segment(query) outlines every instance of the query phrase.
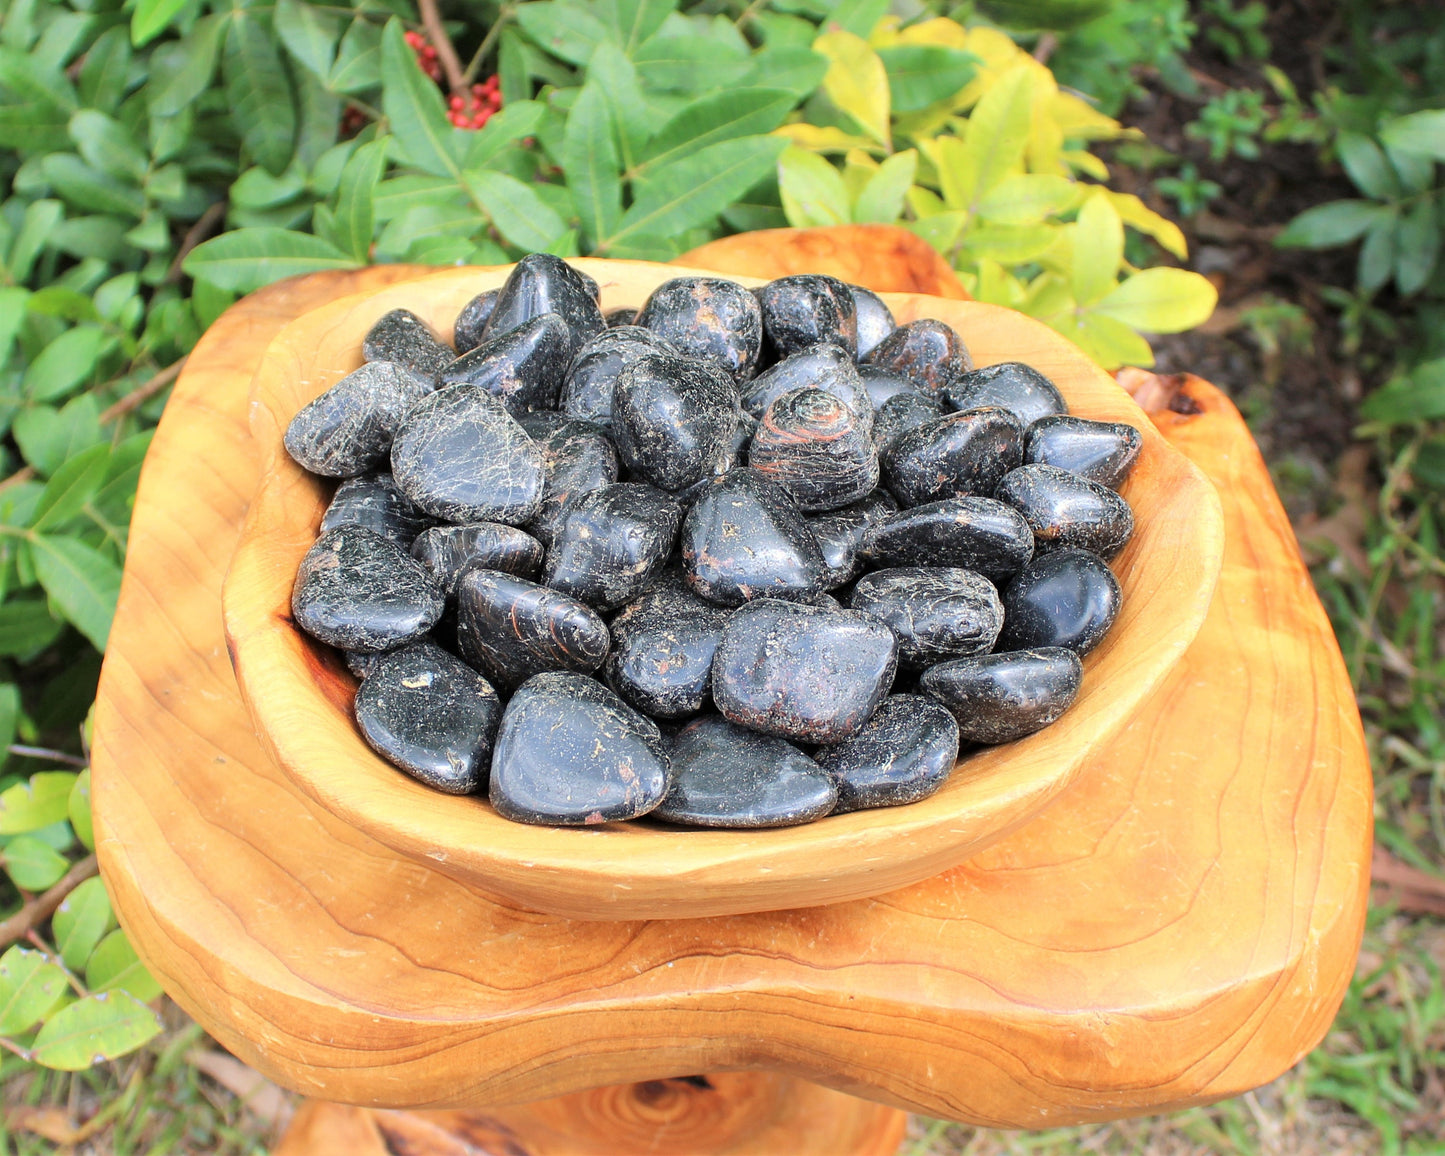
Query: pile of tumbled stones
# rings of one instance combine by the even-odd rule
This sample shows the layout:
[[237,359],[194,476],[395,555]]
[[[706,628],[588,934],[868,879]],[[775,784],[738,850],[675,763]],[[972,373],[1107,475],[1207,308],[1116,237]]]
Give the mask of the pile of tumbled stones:
[[584,824],[647,817],[706,828],[786,826],[841,812],[917,801],[937,790],[953,769],[960,744],[1006,743],[1055,722],[1079,694],[1082,656],[1102,639],[1118,612],[1121,589],[1106,563],[1132,534],[1132,511],[1116,492],[1142,444],[1134,427],[1070,417],[1054,383],[1017,361],[976,369],[955,330],[926,318],[899,326],[875,294],[822,275],[789,276],[752,291],[720,278],[680,277],[658,287],[640,310],[600,311],[596,282],[555,257],[533,254],[457,316],[453,349],[410,311],[388,312],[364,338],[364,365],[299,411],[285,433],[285,449],[308,471],[342,480],[295,578],[293,620],[312,637],[339,649],[360,680],[354,716],[369,745],[402,770],[442,792],[488,794],[499,814],[527,823]]

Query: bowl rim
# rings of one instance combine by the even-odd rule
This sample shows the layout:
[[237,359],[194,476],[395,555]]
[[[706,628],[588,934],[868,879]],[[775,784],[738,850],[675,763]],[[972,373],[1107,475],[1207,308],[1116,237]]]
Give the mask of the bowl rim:
[[[804,826],[761,830],[691,830],[638,823],[562,828],[518,824],[499,817],[483,796],[459,798],[433,791],[383,761],[362,739],[348,708],[355,682],[331,651],[303,636],[289,621],[295,566],[314,538],[330,485],[307,474],[284,453],[280,438],[293,411],[360,363],[360,338],[372,321],[391,308],[411,308],[449,337],[452,319],[471,295],[502,283],[511,265],[445,269],[343,297],[297,316],[272,339],[253,381],[249,419],[262,461],[262,472],[222,589],[225,633],[238,685],[261,741],[288,776],[326,810],[383,843],[514,906],[582,919],[644,919],[725,915],[809,906],[879,895],[949,869],[1024,822],[1069,787],[1092,744],[1107,741],[1139,707],[1194,640],[1210,603],[1222,559],[1223,531],[1219,497],[1202,473],[1168,444],[1125,392],[1075,346],[1041,323],[999,306],[912,294],[880,294],[901,322],[930,315],[955,325],[981,365],[1016,359],[1034,365],[1058,383],[1074,413],[1133,425],[1144,436],[1140,457],[1123,493],[1151,497],[1149,518],[1139,517],[1135,537],[1111,565],[1128,593],[1114,630],[1085,660],[1085,691],[1058,723],[1032,736],[962,758],[944,788],[918,803],[832,816]],[[582,257],[571,260],[598,280],[605,308],[640,305],[651,287],[675,276],[724,276],[681,266]],[[1029,357],[991,356],[1002,332],[1027,335]],[[353,352],[316,366],[339,346]],[[764,284],[762,279],[725,275],[746,286]],[[1116,693],[1099,694],[1106,678]]]

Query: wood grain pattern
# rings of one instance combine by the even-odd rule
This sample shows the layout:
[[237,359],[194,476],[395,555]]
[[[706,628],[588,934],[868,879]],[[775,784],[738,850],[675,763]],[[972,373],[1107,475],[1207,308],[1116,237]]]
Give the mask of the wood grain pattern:
[[[970,754],[939,793],[914,805],[833,816],[805,826],[757,831],[682,830],[640,823],[552,829],[513,823],[498,816],[485,799],[442,796],[400,773],[373,753],[355,729],[349,706],[355,683],[328,649],[312,642],[289,622],[295,570],[314,539],[331,488],[296,465],[281,447],[282,432],[296,410],[359,363],[361,338],[377,317],[396,307],[412,308],[444,332],[469,297],[504,278],[506,269],[449,271],[344,298],[305,314],[281,330],[266,351],[253,385],[252,427],[264,472],[223,590],[226,630],[241,689],[269,753],[316,801],[383,842],[509,904],[578,919],[645,919],[721,915],[837,902],[890,891],[944,871],[1025,821],[1069,784],[1089,751],[1104,744],[1185,651],[1204,617],[1217,575],[1222,544],[1218,497],[1203,476],[1165,441],[1117,384],[1046,326],[1004,308],[914,294],[884,295],[900,320],[936,315],[957,328],[981,365],[1016,357],[1037,366],[1058,383],[1076,414],[1142,427],[1145,445],[1123,492],[1136,512],[1136,535],[1112,565],[1124,591],[1123,607],[1109,638],[1085,659],[1084,691],[1060,722],[1019,742]],[[581,260],[600,284],[605,306],[637,305],[677,268],[644,263]]]
[[694,1072],[770,1068],[931,1114],[999,1127],[1034,1127],[1144,1113],[1234,1094],[1275,1077],[1322,1037],[1346,988],[1362,931],[1372,798],[1363,740],[1342,662],[1260,458],[1233,406],[1201,381],[1182,384],[1196,414],[1158,413],[1161,431],[1204,469],[1223,494],[1227,548],[1216,594],[1193,646],[1106,750],[1094,753],[1070,791],[1030,823],[959,868],[879,898],[806,910],[665,922],[576,922],[508,909],[361,834],[312,801],[271,763],[255,739],[225,656],[218,593],[258,471],[247,439],[246,394],[260,348],[288,317],[356,286],[353,275],[328,275],[276,286],[237,305],[202,339],[168,409],[143,472],[127,570],[97,704],[94,756],[96,829],[103,873],[127,932],[172,995],[237,1054],[282,1084],[329,1099],[389,1106],[488,1106]]

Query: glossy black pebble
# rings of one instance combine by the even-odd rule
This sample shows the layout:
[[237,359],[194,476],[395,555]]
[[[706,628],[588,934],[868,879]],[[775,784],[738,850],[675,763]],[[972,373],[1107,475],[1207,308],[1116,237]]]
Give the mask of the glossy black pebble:
[[1117,615],[1122,597],[1119,583],[1107,565],[1096,555],[1080,549],[1063,549],[1037,557],[1015,576],[1003,592],[1006,623],[998,645],[1007,650],[1046,647],[1065,647],[1081,655],[1087,653],[1103,639]]
[[862,551],[868,533],[897,511],[897,503],[888,492],[879,488],[857,502],[841,508],[809,519],[808,524],[819,544],[826,566],[824,588],[830,590],[848,583],[861,571],[864,561]]
[[782,395],[763,413],[748,449],[748,466],[787,489],[803,511],[814,512],[836,509],[861,499],[878,485],[880,466],[870,433],[861,425],[854,410],[833,395],[817,389],[801,389]]
[[1089,550],[1107,559],[1112,558],[1131,537],[1134,525],[1132,512],[1126,500],[1112,490],[1057,467],[1039,464],[1020,467],[1004,477],[995,492],[996,498],[1016,508],[1029,524],[1035,536],[1037,554],[1072,547]]
[[463,658],[506,691],[538,673],[557,670],[590,672],[599,668],[606,656],[611,639],[605,623],[590,607],[560,592],[519,577],[495,570],[473,567],[464,570],[456,583],[457,613],[457,643]]
[[364,739],[384,758],[427,785],[450,794],[468,794],[486,788],[493,742],[502,714],[502,702],[490,684],[467,665],[432,643],[422,642],[380,657],[360,685],[354,703],[355,717]]
[[620,609],[611,621],[612,646],[604,669],[607,682],[630,704],[652,717],[669,720],[691,717],[703,709],[711,694],[713,657],[730,612],[701,600],[684,587],[679,576],[665,580]]
[[910,379],[894,371],[877,366],[866,364],[859,366],[859,374],[874,410],[879,410],[889,400],[900,393],[909,393],[921,395],[917,385]]
[[461,386],[434,392],[410,410],[391,447],[392,474],[400,490],[429,514],[454,522],[495,521],[520,525],[535,517],[541,505],[545,478],[543,450],[489,393],[475,387]]
[[996,582],[1008,578],[1028,562],[1034,551],[1034,538],[1025,519],[1010,506],[990,498],[966,497],[921,505],[895,514],[870,531],[864,549],[869,560],[884,566],[953,566],[973,570]]
[[418,508],[398,490],[389,472],[357,475],[342,481],[322,517],[319,531],[323,533],[347,525],[356,525],[373,531],[405,548],[410,547],[418,534],[433,524],[433,520]]
[[938,396],[957,377],[972,368],[972,362],[967,349],[957,332],[945,323],[932,319],[920,319],[897,328],[873,348],[866,359],[869,363],[902,375],[914,381],[922,393]]
[[669,755],[658,725],[625,704],[616,694],[593,679],[578,674],[554,672],[536,675],[519,688],[506,706],[493,751],[489,796],[495,810],[508,819],[536,824],[589,825],[636,818],[654,809],[665,796],[669,780]]
[[525,256],[516,264],[501,288],[483,333],[483,340],[489,340],[546,313],[558,313],[572,334],[567,355],[569,360],[587,341],[606,327],[592,287],[595,283],[557,257],[546,254],[534,253]]
[[681,537],[682,559],[688,587],[709,601],[733,607],[758,596],[805,600],[821,592],[826,567],[819,545],[798,507],[788,492],[752,469],[734,469],[702,487],[684,521]]
[[391,362],[369,362],[346,376],[297,412],[288,425],[282,441],[290,457],[310,472],[330,477],[350,477],[370,470],[385,462],[394,437],[409,412],[433,391],[429,380]]
[[740,411],[736,388],[730,377],[710,361],[652,353],[623,368],[617,380],[613,399],[612,434],[620,459],[637,477],[670,492],[682,490],[715,472],[717,462],[730,450]]
[[903,434],[934,421],[943,416],[940,402],[937,398],[908,391],[900,391],[887,399],[875,413],[873,434],[875,445],[881,461],[886,458]]
[[478,387],[495,397],[514,416],[536,409],[547,409],[556,405],[562,378],[570,361],[571,332],[559,314],[549,313],[533,318],[510,330],[491,336],[447,366],[438,377],[438,389],[462,384]]
[[994,744],[1012,741],[1037,731],[1056,721],[1075,701],[1082,681],[1082,664],[1074,651],[1055,647],[1043,647],[956,659],[928,669],[921,678],[921,688],[944,704],[957,719],[961,739],[966,742]]
[[857,355],[860,359],[864,358],[885,338],[898,327],[888,307],[877,294],[860,286],[849,284],[848,288],[854,300],[857,323],[858,344]]
[[973,370],[956,379],[947,390],[947,402],[953,410],[966,410],[989,406],[1001,407],[1015,414],[1026,425],[1045,417],[1067,413],[1067,405],[1062,395],[1051,380],[1028,365],[1018,362],[1004,362]]
[[888,485],[903,507],[911,507],[956,497],[991,495],[999,482],[1022,462],[1024,427],[1013,414],[998,407],[946,415],[902,433],[888,451],[884,463]]
[[755,290],[761,307],[765,334],[777,356],[784,357],[819,343],[830,343],[841,347],[854,359],[858,350],[857,306],[848,286],[836,278],[818,274],[798,274],[777,279]]
[[415,314],[405,309],[397,309],[387,313],[374,324],[363,339],[363,357],[367,362],[389,361],[432,379],[456,358],[452,348],[440,340],[428,324]]
[[500,288],[483,291],[468,302],[459,314],[454,324],[454,345],[458,355],[464,354],[481,344],[485,327],[495,307]]
[[989,652],[1003,627],[1003,607],[993,583],[974,571],[953,567],[900,567],[870,572],[857,581],[848,604],[851,608],[874,616],[889,626],[898,638],[900,664],[912,667],[929,666],[946,659]]
[[567,369],[560,396],[559,407],[568,416],[594,422],[606,430],[611,426],[614,389],[618,375],[628,365],[651,352],[677,353],[670,344],[650,330],[631,325],[607,329],[597,335],[579,350]]
[[608,310],[605,314],[605,320],[608,327],[614,328],[634,325],[639,309],[624,307]]
[[873,421],[873,408],[859,370],[847,353],[840,346],[824,344],[796,353],[770,367],[742,388],[742,409],[757,419],[779,398],[798,389],[817,389],[835,396],[853,410],[862,426],[871,432]]
[[680,277],[657,286],[635,319],[637,325],[653,330],[687,356],[705,358],[719,365],[740,382],[752,377],[757,367],[763,336],[761,308],[752,292],[733,282],[710,277]]
[[725,626],[714,662],[712,691],[719,711],[731,721],[769,735],[814,743],[838,743],[852,736],[865,724],[891,687],[897,664],[897,643],[892,631],[878,620],[851,610],[835,610],[765,598],[754,601],[736,611]]
[[392,649],[422,636],[439,620],[445,604],[443,592],[427,571],[397,544],[359,526],[346,526],[321,535],[308,551],[298,568],[291,601],[294,623],[311,636],[345,651],[375,652]]
[[1111,489],[1117,489],[1130,472],[1142,446],[1142,436],[1136,428],[1125,423],[1099,422],[1068,415],[1054,415],[1037,420],[1029,427],[1026,435],[1024,460],[1026,464],[1045,464],[1059,467]]
[[636,596],[652,579],[672,552],[682,518],[682,507],[674,497],[654,487],[637,483],[618,483],[597,489],[569,507],[561,517],[547,553],[545,583],[599,610],[613,610]]
[[411,555],[421,562],[449,594],[453,593],[460,573],[469,565],[501,571],[531,579],[540,573],[544,551],[541,543],[523,530],[499,523],[481,522],[467,525],[435,526],[421,533],[411,544]]
[[942,787],[955,767],[959,745],[959,726],[951,713],[936,700],[921,695],[897,694],[888,697],[858,734],[844,743],[817,748],[814,759],[833,778],[839,797],[833,813],[838,814],[878,807],[909,804],[926,798]]
[[684,825],[727,828],[766,828],[798,825],[823,817],[835,807],[837,792],[832,779],[813,760],[789,742],[745,729],[715,715],[689,722],[674,738],[671,753],[672,783],[662,804],[651,813],[653,818]]
[[549,411],[539,411],[521,418],[519,423],[543,448],[545,481],[541,507],[530,528],[543,543],[549,545],[559,520],[565,511],[586,495],[617,481],[620,466],[614,446],[600,427],[590,422],[569,419]]

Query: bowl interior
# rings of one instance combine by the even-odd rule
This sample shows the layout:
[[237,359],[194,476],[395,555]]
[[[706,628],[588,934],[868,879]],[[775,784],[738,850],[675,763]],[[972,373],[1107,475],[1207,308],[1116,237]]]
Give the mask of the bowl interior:
[[[454,797],[431,791],[384,762],[364,743],[350,716],[355,681],[332,651],[303,635],[290,621],[290,596],[297,564],[313,542],[333,484],[305,473],[281,449],[284,427],[299,408],[361,363],[361,336],[389,309],[408,307],[449,337],[456,314],[473,295],[504,281],[508,268],[452,269],[337,300],[295,319],[270,344],[253,385],[251,423],[262,457],[262,476],[222,593],[226,631],[241,691],[260,735],[279,765],[322,806],[399,851],[427,862],[511,905],[584,919],[694,917],[809,906],[879,894],[947,870],[1028,818],[1068,785],[1087,752],[1124,724],[1194,638],[1213,592],[1223,546],[1218,496],[1204,477],[1162,439],[1128,395],[1069,342],[1038,322],[997,306],[907,294],[884,294],[899,322],[932,316],[956,327],[979,364],[1023,360],[1053,378],[1079,416],[1134,424],[1144,436],[1140,458],[1122,492],[1134,509],[1137,533],[1112,564],[1125,596],[1112,633],[1085,660],[1084,688],[1072,709],[1051,727],[1017,742],[966,754],[941,791],[916,804],[829,817],[807,826],[759,831],[677,830],[638,822],[587,828],[532,827],[503,820],[483,797]],[[586,259],[576,262],[599,280],[604,308],[640,305],[657,283],[693,270],[651,263]]]

